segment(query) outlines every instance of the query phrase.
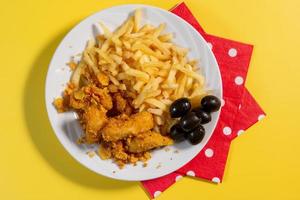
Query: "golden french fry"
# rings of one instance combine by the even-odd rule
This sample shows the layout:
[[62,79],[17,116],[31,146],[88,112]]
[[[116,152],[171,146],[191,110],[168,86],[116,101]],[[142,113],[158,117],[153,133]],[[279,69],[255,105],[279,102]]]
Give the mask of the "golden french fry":
[[101,27],[104,33],[105,38],[107,38],[107,39],[111,37],[112,35],[111,31],[109,30],[107,26],[104,26],[106,25],[101,22],[99,22],[99,24]]
[[147,111],[155,115],[161,116],[163,114],[163,110],[160,109],[148,108]]
[[166,60],[170,57],[169,56],[160,54],[160,53],[153,51],[152,49],[145,45],[141,43],[137,42],[133,44],[132,49],[134,51],[140,50],[141,51],[145,53],[146,54],[154,56],[161,60]]
[[137,32],[139,30],[139,26],[141,21],[142,14],[141,9],[137,9],[134,14],[134,21],[133,32]]
[[194,79],[199,80],[197,81],[201,84],[199,85],[203,85],[204,83],[204,77],[196,72],[193,71],[183,67],[179,65],[174,65],[174,69],[175,68],[180,71],[188,75],[189,76],[193,77]]
[[158,100],[154,98],[148,98],[150,99],[146,99],[145,102],[151,105],[161,109],[161,110],[166,111],[167,107],[165,104]]
[[154,37],[158,37],[163,30],[165,29],[166,25],[167,24],[163,23],[159,25],[155,30],[153,34]]
[[154,30],[154,27],[152,25],[146,24],[144,26],[140,28],[138,32],[141,33],[148,33]]
[[169,34],[166,34],[158,36],[158,39],[162,42],[168,42],[172,40],[173,36],[173,34],[171,33],[167,33]]
[[86,65],[85,65],[83,61],[81,61],[77,66],[73,72],[73,73],[71,77],[71,83],[77,88],[79,86],[80,78],[81,75]]

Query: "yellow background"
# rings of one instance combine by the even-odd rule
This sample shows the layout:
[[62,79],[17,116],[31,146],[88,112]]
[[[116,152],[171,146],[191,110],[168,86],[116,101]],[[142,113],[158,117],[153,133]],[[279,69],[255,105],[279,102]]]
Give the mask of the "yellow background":
[[[148,198],[138,182],[124,182],[108,179],[90,172],[72,159],[55,138],[48,121],[44,104],[44,84],[47,67],[54,51],[62,38],[75,24],[92,13],[111,6],[128,3],[145,3],[169,9],[179,1],[147,0],[136,1],[114,0],[87,0],[83,1],[59,0],[44,1],[38,0],[0,0],[0,15],[0,106],[1,157],[0,170],[0,199],[140,199]],[[246,85],[267,113],[268,117],[254,126],[233,142],[225,172],[224,181],[220,186],[186,177],[162,194],[159,199],[264,199],[300,199],[300,122],[299,118],[300,110],[300,54],[299,50],[300,44],[300,1],[296,0],[251,0],[245,1],[239,0],[186,0],[187,4],[207,32],[221,36],[254,44],[255,46]]]

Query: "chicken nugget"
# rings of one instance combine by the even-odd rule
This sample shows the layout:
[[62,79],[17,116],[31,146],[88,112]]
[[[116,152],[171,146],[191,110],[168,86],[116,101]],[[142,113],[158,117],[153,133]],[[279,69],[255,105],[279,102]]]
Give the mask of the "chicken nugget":
[[131,140],[127,141],[127,144],[129,152],[135,153],[144,152],[158,147],[165,146],[173,144],[173,140],[168,137],[164,136],[163,136],[159,133],[151,131],[147,131],[147,132],[142,133],[132,138]]
[[136,135],[139,133],[147,131],[153,128],[154,125],[153,118],[152,114],[148,112],[144,111],[144,112],[137,113],[129,117],[126,117],[126,115],[120,116],[122,117],[117,117],[110,119],[106,125],[102,130],[102,136],[105,141],[115,141],[123,139],[127,137]]
[[100,133],[99,135],[99,131],[105,124],[107,122],[106,111],[102,106],[98,107],[94,105],[86,108],[83,114],[82,121],[85,126],[85,131],[86,141],[89,143],[94,143],[98,142],[101,135]]
[[107,88],[107,87],[102,89],[94,86],[92,88],[93,95],[94,94],[98,96],[100,100],[99,100],[101,105],[106,109],[109,110],[113,107],[112,97],[110,96],[109,91]]

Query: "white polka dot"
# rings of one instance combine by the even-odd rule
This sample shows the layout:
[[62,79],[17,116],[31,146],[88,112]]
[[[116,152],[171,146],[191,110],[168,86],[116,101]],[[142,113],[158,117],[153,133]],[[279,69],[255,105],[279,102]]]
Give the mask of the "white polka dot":
[[205,150],[205,156],[209,158],[213,156],[214,152],[212,149],[209,148]]
[[213,47],[213,45],[209,42],[207,42],[208,45],[211,50]]
[[175,180],[176,182],[183,178],[183,176],[179,175],[177,176],[176,176]]
[[218,177],[214,177],[213,179],[212,177],[212,181],[216,183],[220,183],[220,179]]
[[155,198],[159,196],[161,193],[161,191],[156,191],[154,194],[154,196]]
[[186,175],[191,176],[195,176],[195,172],[191,170],[187,172]]
[[223,107],[225,104],[225,100],[223,99],[221,99],[221,106]]
[[224,135],[230,135],[232,131],[230,127],[224,127],[223,130]]
[[244,81],[243,77],[239,76],[238,75],[235,79],[236,86],[237,85],[242,85]]
[[238,136],[244,133],[244,130],[239,130],[237,133]]
[[231,57],[235,57],[237,54],[237,50],[234,48],[230,48],[228,52],[228,55]]
[[266,115],[262,114],[258,116],[258,119],[259,121],[263,119],[265,116]]

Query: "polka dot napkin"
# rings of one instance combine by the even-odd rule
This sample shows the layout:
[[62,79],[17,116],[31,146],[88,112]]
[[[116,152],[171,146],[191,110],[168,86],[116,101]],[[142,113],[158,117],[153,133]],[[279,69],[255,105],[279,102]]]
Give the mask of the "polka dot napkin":
[[165,190],[184,176],[192,176],[209,180],[219,184],[222,180],[227,158],[231,141],[236,137],[244,132],[248,128],[263,118],[265,114],[255,100],[244,86],[251,57],[253,46],[251,45],[222,38],[208,34],[204,31],[185,4],[181,3],[172,9],[171,11],[185,20],[189,23],[205,38],[213,52],[218,62],[220,68],[223,84],[223,90],[222,109],[219,121],[215,130],[211,138],[207,144],[199,154],[194,159],[178,170],[172,173],[162,177],[142,182],[142,184],[149,194],[151,198],[155,198]]

